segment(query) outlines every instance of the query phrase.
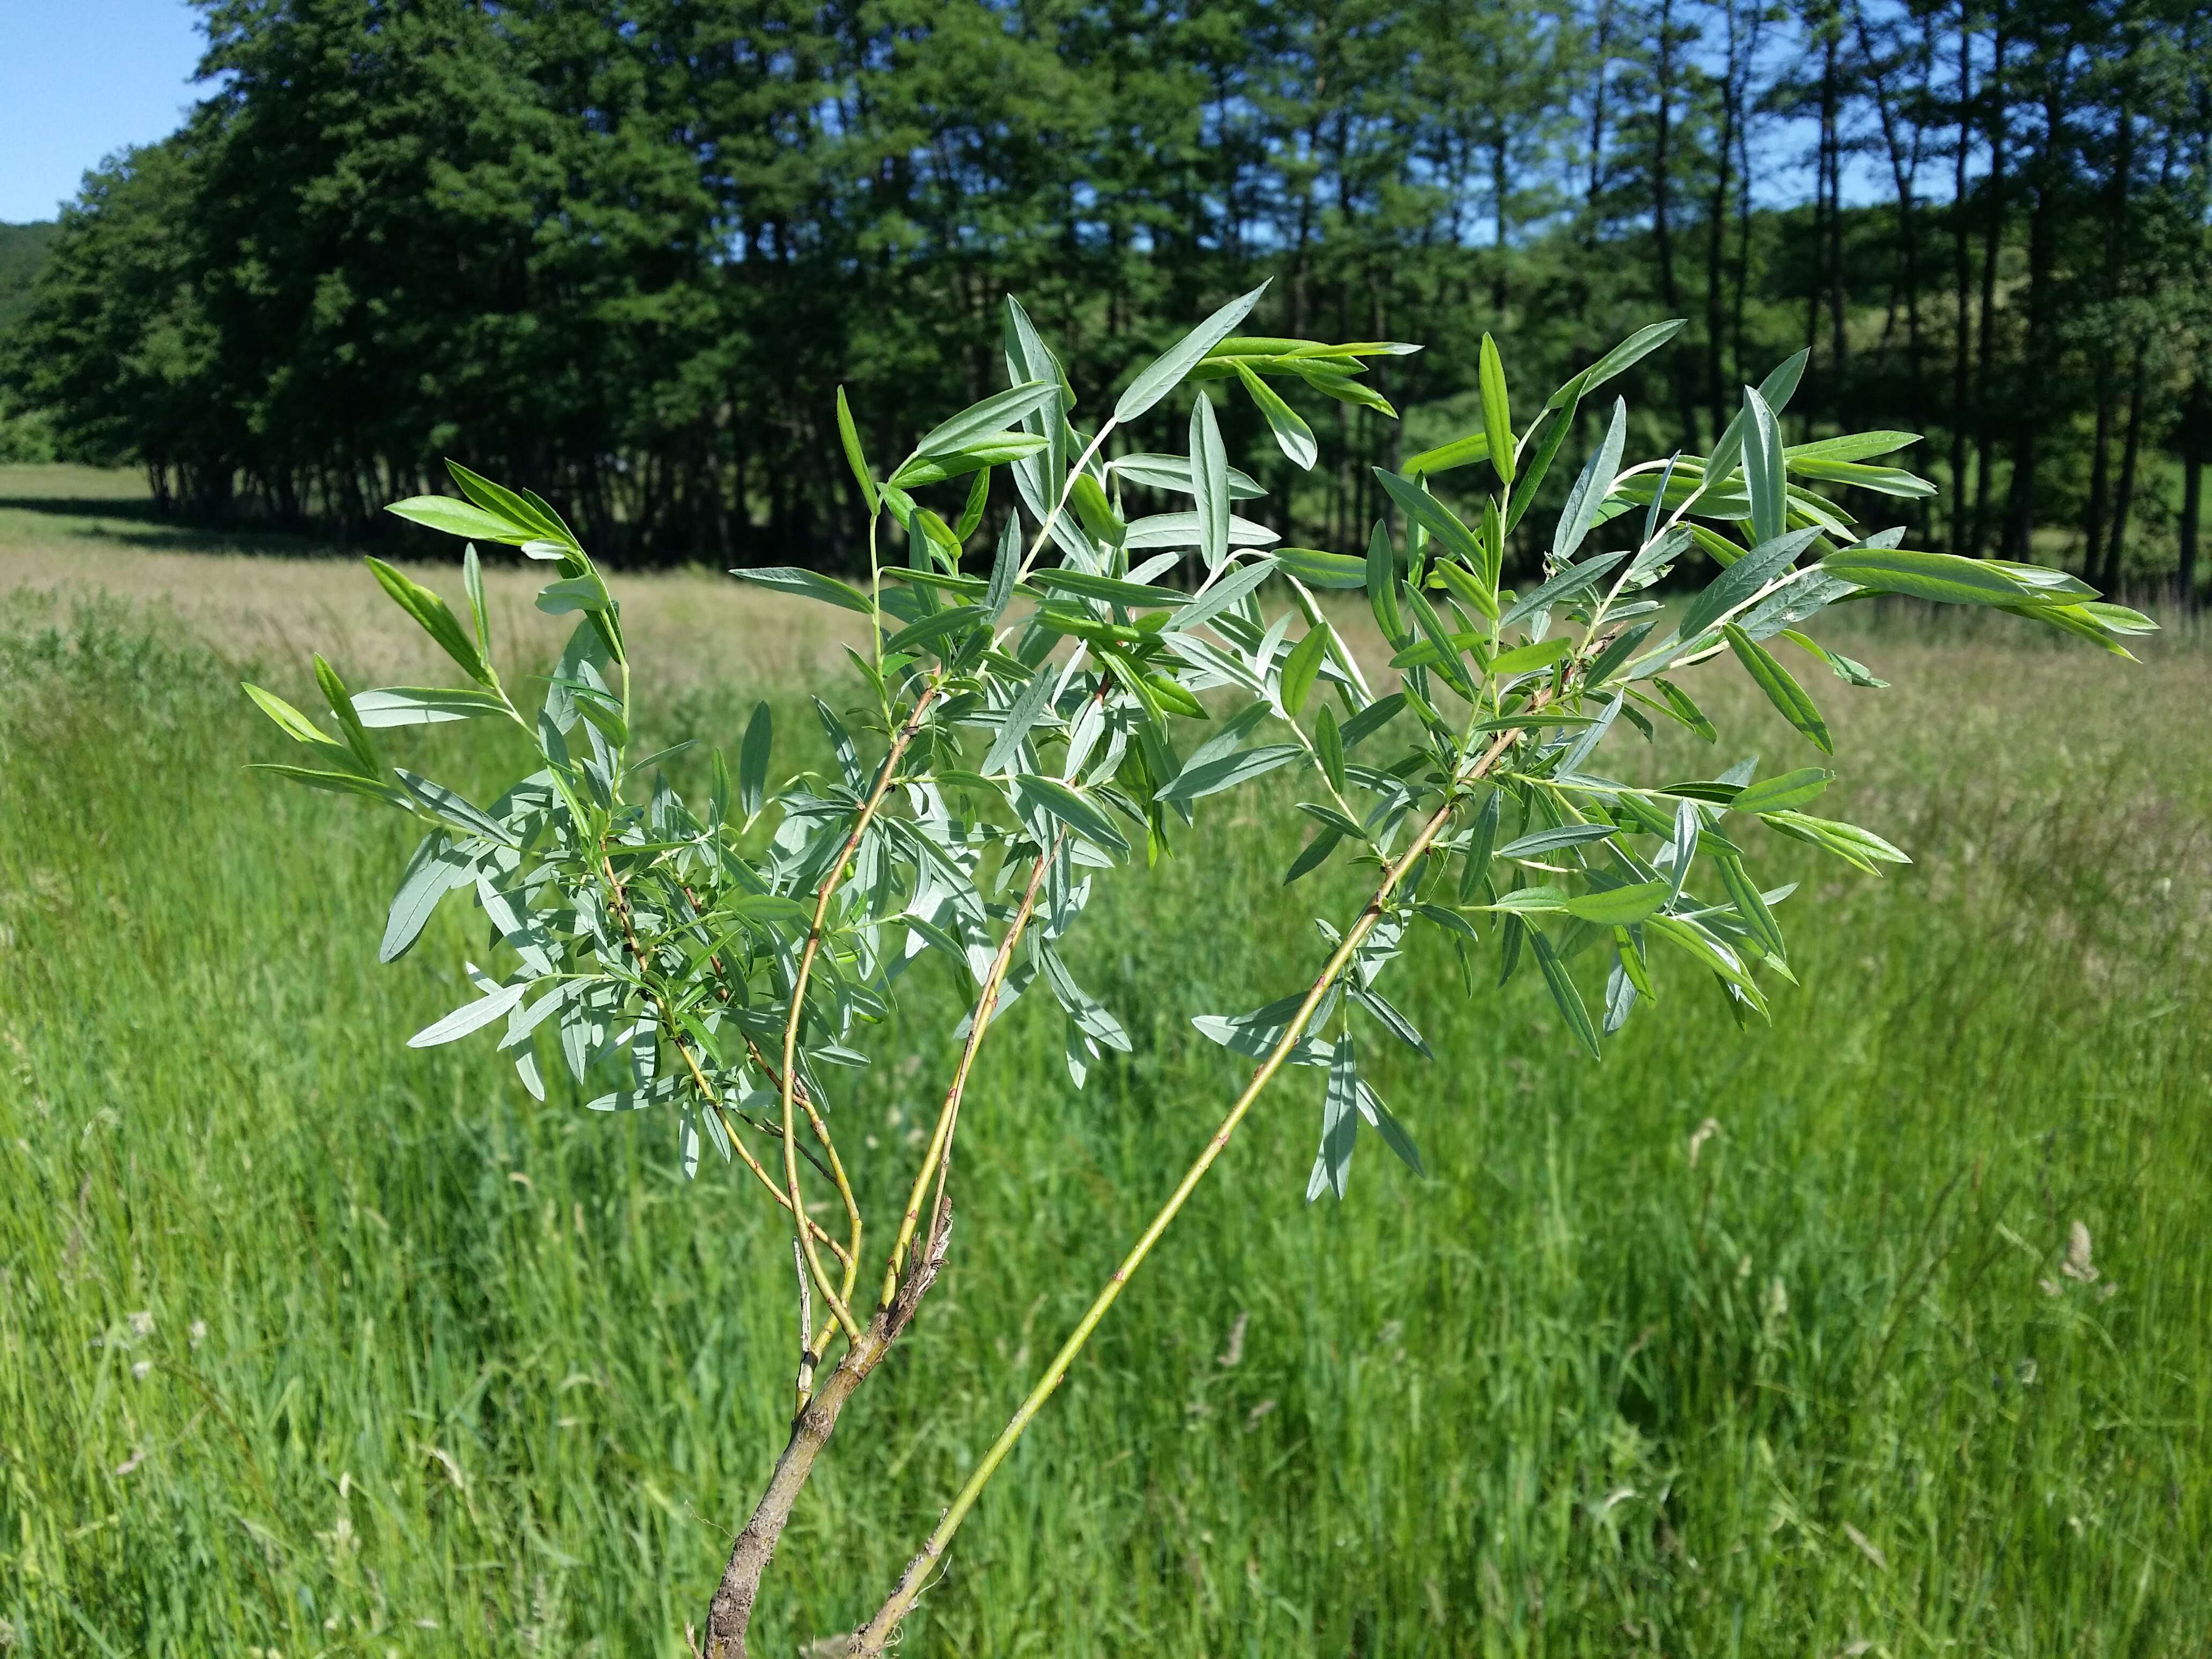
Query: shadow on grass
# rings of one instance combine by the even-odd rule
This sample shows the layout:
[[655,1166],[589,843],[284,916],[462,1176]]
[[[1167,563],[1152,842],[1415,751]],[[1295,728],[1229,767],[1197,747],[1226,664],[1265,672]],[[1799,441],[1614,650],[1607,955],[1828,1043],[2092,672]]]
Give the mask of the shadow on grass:
[[149,551],[233,553],[286,558],[338,556],[346,550],[331,535],[279,530],[256,524],[198,524],[163,514],[151,500],[89,496],[64,497],[0,495],[0,513],[18,512],[52,520],[77,520],[77,524],[53,526],[61,533]]

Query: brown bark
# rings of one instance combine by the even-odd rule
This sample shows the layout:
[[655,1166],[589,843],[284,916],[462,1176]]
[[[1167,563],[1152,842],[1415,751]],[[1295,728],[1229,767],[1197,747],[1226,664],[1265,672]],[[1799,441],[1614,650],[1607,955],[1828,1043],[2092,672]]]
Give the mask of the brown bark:
[[817,1459],[831,1437],[846,1402],[877,1366],[909,1322],[942,1264],[951,1230],[949,1206],[942,1206],[926,1255],[902,1286],[890,1306],[877,1313],[800,1413],[757,1508],[738,1535],[711,1602],[702,1652],[705,1659],[747,1659],[747,1632],[763,1577]]
[[762,1578],[816,1459],[832,1435],[844,1405],[881,1357],[884,1344],[880,1316],[863,1332],[862,1343],[848,1351],[799,1418],[756,1510],[738,1537],[710,1606],[703,1650],[706,1659],[748,1659],[746,1635]]

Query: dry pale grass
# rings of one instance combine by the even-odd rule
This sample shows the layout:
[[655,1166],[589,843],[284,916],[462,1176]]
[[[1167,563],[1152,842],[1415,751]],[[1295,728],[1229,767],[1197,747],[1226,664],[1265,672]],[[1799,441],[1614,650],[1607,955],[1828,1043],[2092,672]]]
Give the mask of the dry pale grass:
[[[1808,660],[1787,653],[1833,728],[1838,762],[1869,823],[1952,787],[1992,803],[2016,803],[2129,778],[2124,811],[2203,822],[2212,805],[2212,659],[2199,633],[2161,635],[2134,665],[2008,618],[1850,609],[1836,613],[1821,632],[1893,684],[1881,694],[1849,689]],[[449,679],[450,667],[353,559],[288,537],[228,537],[175,529],[151,520],[137,475],[75,467],[0,467],[0,589],[50,593],[59,605],[99,594],[146,608],[240,660],[304,679],[307,653],[319,649],[361,684]],[[700,570],[615,575],[647,693],[708,685],[820,684],[844,672],[842,647],[864,637],[855,617]],[[1729,762],[1756,748],[1774,769],[1818,761],[1726,658],[1681,677],[1721,725]],[[534,610],[544,572],[502,548],[488,555],[486,584],[501,660],[536,665],[550,660],[572,623]],[[1386,653],[1358,596],[1332,596],[1332,616],[1370,671],[1382,671]],[[1680,733],[1662,739],[1660,767],[1711,768],[1717,757]],[[460,608],[458,561],[406,568]]]
[[[49,594],[59,608],[97,596],[123,601],[202,637],[231,659],[305,679],[308,653],[319,650],[356,683],[437,683],[451,678],[451,665],[383,594],[360,562],[288,537],[230,537],[173,530],[147,520],[144,490],[133,476],[75,467],[0,467],[0,589]],[[856,617],[743,585],[722,573],[697,569],[615,578],[647,690],[678,690],[702,684],[793,684],[836,672],[844,643],[864,636]],[[547,573],[504,548],[483,550],[495,650],[502,661],[538,665],[556,657],[574,620],[543,615],[533,604]],[[410,574],[441,592],[457,611],[465,611],[458,558],[441,564],[404,563]]]

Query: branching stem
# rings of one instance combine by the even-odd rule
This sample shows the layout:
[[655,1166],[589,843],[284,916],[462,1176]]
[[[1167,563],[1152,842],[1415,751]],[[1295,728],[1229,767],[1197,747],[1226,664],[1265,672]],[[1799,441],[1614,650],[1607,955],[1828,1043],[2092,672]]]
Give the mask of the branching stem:
[[903,1261],[918,1226],[931,1177],[949,1169],[951,1146],[959,1109],[975,1059],[993,1015],[1017,945],[1032,916],[1038,891],[1066,837],[1063,830],[1041,854],[1030,872],[1022,899],[983,981],[971,1013],[968,1035],[927,1149],[916,1173],[897,1235],[889,1255],[879,1306],[888,1310],[897,1295]]
[[[799,1032],[805,1016],[805,995],[831,902],[896,774],[900,758],[919,729],[939,689],[933,683],[924,689],[906,720],[893,736],[872,791],[860,807],[847,840],[821,884],[811,924],[794,978],[782,1040],[781,1073],[779,1083],[787,1193],[794,1218],[806,1214],[799,1175],[795,1127],[796,1066]],[[846,1264],[843,1295],[833,1289],[806,1227],[799,1224],[797,1231],[818,1289],[850,1342],[859,1344],[862,1329],[850,1310],[849,1299],[855,1280],[861,1231],[860,1216],[845,1186],[853,1227],[853,1249]]]
[[1316,979],[1275,1046],[1232,1105],[1221,1124],[1108,1280],[1000,1436],[982,1457],[878,1614],[848,1643],[851,1659],[879,1654],[923,1590],[949,1544],[985,1487],[1038,1412],[1065,1379],[1076,1357],[1229,1142],[1249,1109],[1288,1059],[1324,996],[1384,913],[1399,884],[1448,823],[1466,786],[1486,774],[1517,734],[1517,728],[1499,732],[1477,763],[1454,777],[1441,804],[1397,859],[1388,866],[1372,897]]

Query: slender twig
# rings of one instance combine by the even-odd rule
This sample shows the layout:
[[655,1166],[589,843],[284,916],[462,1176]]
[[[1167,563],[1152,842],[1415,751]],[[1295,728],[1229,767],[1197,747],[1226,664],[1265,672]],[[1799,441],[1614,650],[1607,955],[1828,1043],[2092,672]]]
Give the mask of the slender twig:
[[993,1014],[1016,947],[1032,915],[1038,890],[1066,837],[1063,830],[1040,855],[1030,873],[1024,896],[986,975],[971,1012],[968,1036],[920,1166],[886,1267],[879,1307],[888,1310],[897,1295],[904,1257],[916,1231],[931,1177],[949,1170],[952,1138],[971,1067]]
[[[873,787],[859,811],[849,835],[819,888],[816,906],[793,985],[782,1040],[782,1062],[779,1089],[787,1188],[794,1216],[805,1215],[795,1146],[795,1099],[798,1037],[805,1015],[806,990],[820,947],[830,902],[896,771],[899,761],[939,692],[933,682],[924,689],[905,723],[893,735]],[[819,1291],[850,1341],[858,1344],[862,1329],[850,1310],[848,1300],[857,1267],[848,1262],[846,1296],[834,1291],[809,1234],[801,1227],[798,1235]],[[856,1212],[854,1242],[855,1261],[859,1243]]]
[[794,1419],[804,1413],[812,1395],[814,1370],[817,1361],[813,1341],[811,1291],[805,1261],[796,1237],[792,1242],[798,1282],[799,1334],[801,1337],[799,1364],[796,1379]]
[[1499,732],[1478,761],[1453,777],[1441,804],[1381,878],[1374,895],[1316,979],[1279,1038],[1194,1163],[1109,1278],[1004,1430],[981,1459],[916,1556],[910,1561],[896,1589],[871,1621],[851,1638],[847,1652],[856,1656],[878,1654],[926,1586],[945,1550],[986,1486],[1040,1409],[1062,1382],[1078,1354],[1222,1152],[1252,1106],[1285,1062],[1325,995],[1384,913],[1398,885],[1448,823],[1466,786],[1486,775],[1518,733],[1516,728]]

